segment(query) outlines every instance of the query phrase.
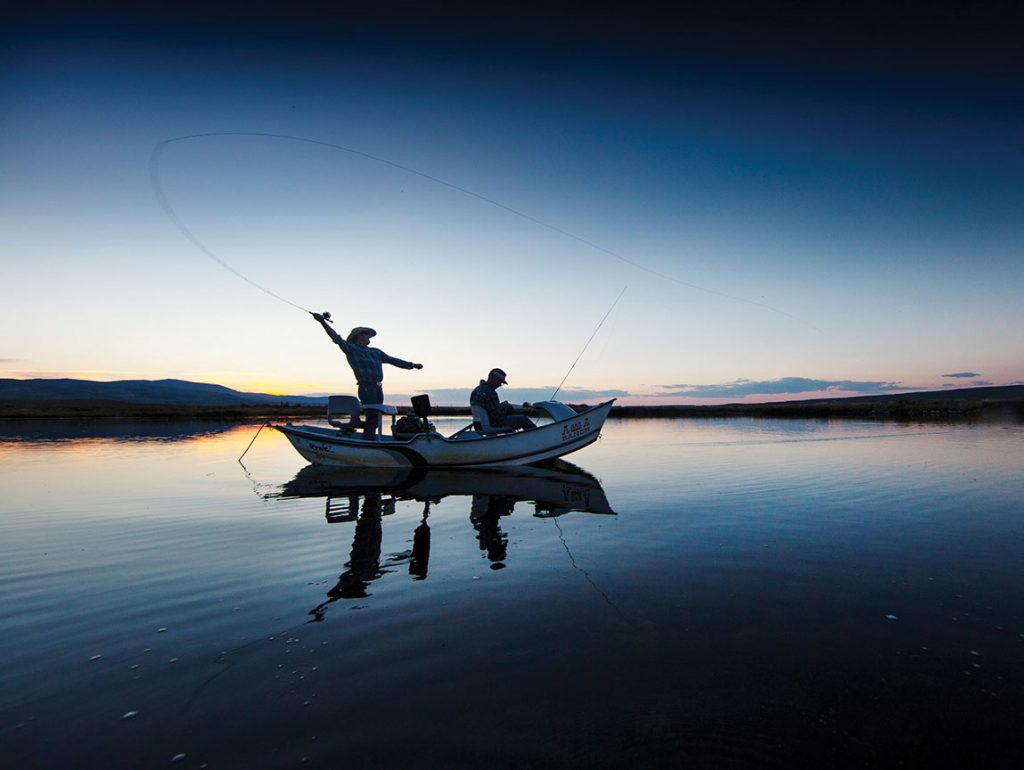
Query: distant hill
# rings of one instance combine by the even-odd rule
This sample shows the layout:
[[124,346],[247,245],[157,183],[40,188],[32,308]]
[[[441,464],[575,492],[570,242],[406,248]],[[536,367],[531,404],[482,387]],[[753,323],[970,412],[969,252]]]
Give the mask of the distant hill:
[[220,385],[172,379],[156,380],[127,380],[106,382],[72,379],[32,379],[28,380],[0,379],[0,404],[24,406],[31,404],[115,404],[229,407],[248,405],[280,405],[317,406],[326,404],[327,398],[240,392]]
[[717,417],[721,416],[855,418],[906,420],[910,419],[945,420],[975,419],[985,415],[1002,418],[1009,414],[1015,420],[1024,419],[1024,385],[980,387],[865,396],[810,399],[760,403],[734,403],[717,405],[632,406],[614,407],[611,416],[632,417]]
[[815,403],[839,401],[851,403],[866,403],[913,400],[936,401],[956,401],[960,400],[983,401],[1011,401],[1024,400],[1024,385],[977,387],[878,395],[837,398],[811,399],[799,403]]

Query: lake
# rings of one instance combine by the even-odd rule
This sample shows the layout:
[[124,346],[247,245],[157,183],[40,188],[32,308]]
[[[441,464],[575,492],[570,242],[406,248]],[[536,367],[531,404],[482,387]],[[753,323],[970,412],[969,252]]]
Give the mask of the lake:
[[[280,434],[264,429],[239,463],[258,425],[8,423],[0,428],[0,678],[0,753],[10,768],[710,767],[1021,766],[1024,753],[1024,426],[1017,424],[931,424],[730,418],[698,420],[609,420],[601,441],[569,458],[574,464],[521,472],[329,474],[307,466]],[[438,419],[439,431],[455,431],[459,419]]]

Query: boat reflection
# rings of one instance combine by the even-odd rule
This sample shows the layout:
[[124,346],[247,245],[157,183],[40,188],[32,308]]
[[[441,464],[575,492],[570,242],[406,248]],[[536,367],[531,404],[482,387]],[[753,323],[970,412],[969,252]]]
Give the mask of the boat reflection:
[[[448,498],[468,498],[469,520],[477,535],[479,546],[494,570],[504,568],[508,553],[508,537],[501,527],[501,519],[512,514],[518,502],[532,503],[534,517],[557,517],[573,511],[615,515],[597,478],[571,463],[559,460],[541,466],[477,469],[376,468],[343,469],[309,465],[267,498],[325,498],[325,519],[330,523],[355,522],[351,552],[336,585],[327,591],[327,599],[309,612],[315,621],[323,619],[327,606],[340,599],[357,599],[369,596],[370,583],[406,564],[410,576],[417,581],[427,579],[430,555],[430,529],[428,521],[431,505]],[[411,551],[391,556],[382,564],[381,551],[384,517],[395,513],[397,501],[423,502],[422,516],[414,531]]]

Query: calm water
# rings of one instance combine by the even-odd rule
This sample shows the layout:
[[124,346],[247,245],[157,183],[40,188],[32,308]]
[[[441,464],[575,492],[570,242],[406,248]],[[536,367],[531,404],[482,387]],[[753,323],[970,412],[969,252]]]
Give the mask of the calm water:
[[280,435],[264,429],[240,466],[238,461],[256,426],[138,426],[133,438],[101,425],[0,427],[0,753],[8,767],[60,768],[531,767],[708,767],[1019,766],[1024,759],[1024,427],[730,419],[610,422],[601,442],[569,458],[581,467],[521,473],[328,475],[310,469]]

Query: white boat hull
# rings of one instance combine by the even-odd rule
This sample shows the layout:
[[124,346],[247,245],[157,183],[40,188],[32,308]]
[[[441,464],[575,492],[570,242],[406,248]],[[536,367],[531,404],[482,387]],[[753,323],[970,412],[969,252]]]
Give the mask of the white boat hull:
[[596,441],[612,406],[613,399],[587,410],[528,431],[488,436],[446,437],[436,433],[423,433],[406,440],[382,437],[377,440],[367,440],[332,429],[314,426],[272,426],[285,434],[301,456],[311,463],[352,467],[480,467],[533,464],[570,454]]

